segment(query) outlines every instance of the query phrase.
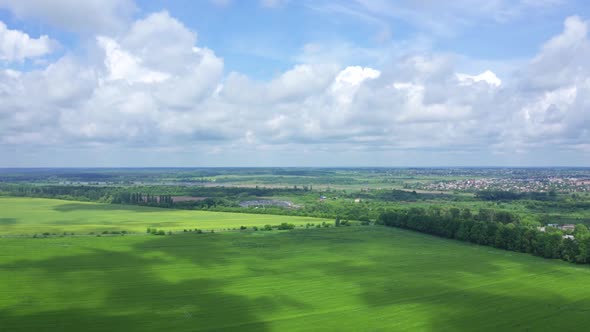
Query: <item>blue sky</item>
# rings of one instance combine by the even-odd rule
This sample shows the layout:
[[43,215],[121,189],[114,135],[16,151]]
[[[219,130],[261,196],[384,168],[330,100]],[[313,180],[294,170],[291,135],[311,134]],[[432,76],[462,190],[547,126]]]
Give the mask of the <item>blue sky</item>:
[[590,140],[588,108],[590,104],[590,44],[587,33],[590,5],[583,1],[553,0],[487,1],[458,0],[448,4],[439,1],[377,0],[323,1],[268,0],[136,1],[130,0],[78,1],[0,0],[0,154],[0,166],[427,166],[488,165],[527,166],[568,165],[589,166]]

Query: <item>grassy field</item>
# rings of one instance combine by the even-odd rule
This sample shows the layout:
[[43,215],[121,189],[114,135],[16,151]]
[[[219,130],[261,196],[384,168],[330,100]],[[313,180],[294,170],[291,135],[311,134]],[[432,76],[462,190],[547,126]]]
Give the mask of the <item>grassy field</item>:
[[213,212],[200,211],[178,210],[121,205],[90,203],[49,199],[28,198],[0,197],[0,235],[40,234],[46,232],[60,234],[64,232],[73,232],[77,234],[86,234],[90,232],[117,231],[139,232],[144,233],[147,227],[162,229],[166,231],[179,231],[197,228],[205,230],[216,230],[236,228],[243,226],[262,226],[266,224],[277,225],[284,222],[300,225],[322,222],[322,219],[302,217]]
[[210,331],[228,330],[245,331],[509,331],[582,331],[590,327],[590,268],[442,239],[396,229],[373,226],[264,232],[233,232],[210,234],[182,234],[167,236],[73,237],[39,239],[27,238],[0,238],[0,331]]

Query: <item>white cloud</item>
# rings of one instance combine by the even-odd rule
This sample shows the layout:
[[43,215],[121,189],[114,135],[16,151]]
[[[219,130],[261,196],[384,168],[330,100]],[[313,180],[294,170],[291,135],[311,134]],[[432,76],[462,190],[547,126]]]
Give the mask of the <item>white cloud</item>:
[[133,0],[53,0],[49,1],[45,0],[0,0],[0,8],[5,8],[9,10],[16,16],[22,19],[31,18],[38,19],[45,23],[77,33],[82,32],[90,33],[98,31],[100,32],[117,31],[123,29],[130,18],[136,10],[136,6]]
[[511,140],[514,144],[522,146],[557,145],[564,149],[568,149],[585,144],[590,140],[590,117],[587,110],[590,105],[590,42],[587,35],[588,23],[575,16],[565,19],[563,32],[545,43],[538,54],[531,60],[530,64],[519,73],[519,79],[512,93],[512,103],[516,104],[518,110],[511,118],[515,130],[504,133],[505,138]]
[[339,103],[344,104],[350,103],[354,98],[359,87],[364,81],[378,78],[381,74],[379,71],[371,68],[365,68],[358,66],[349,66],[340,72],[335,78],[331,88],[331,92]]
[[588,57],[590,54],[590,42],[587,37],[588,27],[588,23],[577,16],[573,16],[566,19],[564,23],[564,31],[560,34],[554,37],[544,44],[540,52],[534,58],[523,74],[523,79],[528,86],[532,89],[550,89],[562,87],[575,80],[583,79],[590,74],[590,68],[588,65]]
[[114,40],[107,37],[99,36],[97,39],[98,44],[105,50],[105,58],[104,62],[108,72],[107,80],[125,80],[130,83],[148,83],[159,82],[167,80],[170,76],[169,74],[152,70],[142,67],[142,59],[127,52],[121,49],[118,43]]
[[489,70],[487,70],[482,73],[478,75],[471,75],[460,73],[456,74],[457,79],[464,85],[468,85],[479,82],[484,82],[492,86],[499,87],[502,83],[501,79],[498,78],[495,73]]
[[197,44],[197,35],[167,13],[159,12],[136,21],[125,31],[103,35],[95,40],[99,51],[94,58],[67,55],[43,69],[26,72],[0,70],[0,147],[59,145],[82,149],[89,146],[108,148],[150,148],[187,153],[197,151],[209,157],[212,151],[220,157],[235,153],[246,157],[266,152],[279,154],[304,149],[317,152],[315,156],[333,155],[345,152],[387,154],[450,151],[457,153],[468,151],[500,152],[508,155],[516,151],[529,151],[543,146],[561,150],[586,151],[590,138],[590,119],[587,111],[590,107],[590,51],[587,33],[588,23],[576,17],[566,19],[563,32],[546,43],[533,58],[501,81],[491,69],[477,75],[459,73],[456,56],[423,52],[391,58],[388,65],[374,67],[332,64],[328,62],[300,63],[268,80],[260,81],[236,72],[224,75],[223,61],[213,51]]
[[164,11],[151,14],[145,18],[135,21],[128,32],[119,39],[122,47],[130,51],[134,54],[143,59],[145,65],[151,68],[178,74],[183,72],[187,69],[187,65],[192,64],[195,58],[195,54],[199,55],[199,49],[195,47],[198,35],[185,27],[181,22],[170,16],[168,12]]
[[262,82],[254,81],[244,75],[237,73],[231,73],[226,81],[222,92],[222,96],[235,103],[255,104],[262,104],[288,102],[301,102],[307,98],[324,93],[327,88],[331,83],[339,68],[334,65],[298,65],[293,68],[283,73],[279,76],[268,82]]
[[[216,133],[208,129],[205,123],[198,125],[201,120],[216,119],[214,106],[203,106],[202,99],[213,94],[220,82],[223,69],[223,61],[208,49],[196,47],[196,35],[166,13],[154,13],[134,23],[127,32],[111,37],[101,36],[96,39],[98,49],[104,50],[95,63],[88,63],[88,59],[76,60],[68,55],[44,70],[25,72],[5,71],[0,77],[0,92],[3,96],[0,106],[0,117],[10,119],[0,125],[0,142],[7,144],[21,141],[30,144],[42,145],[52,141],[57,144],[90,145],[101,144],[114,145],[137,144],[150,140],[165,141],[177,136],[200,137],[215,137]],[[166,134],[170,137],[159,137],[157,133]],[[178,114],[190,110],[188,115]]]
[[57,43],[44,34],[38,38],[31,38],[28,34],[21,31],[8,29],[8,28],[4,23],[0,21],[0,61],[22,61],[26,59],[38,57],[51,53],[54,47]]

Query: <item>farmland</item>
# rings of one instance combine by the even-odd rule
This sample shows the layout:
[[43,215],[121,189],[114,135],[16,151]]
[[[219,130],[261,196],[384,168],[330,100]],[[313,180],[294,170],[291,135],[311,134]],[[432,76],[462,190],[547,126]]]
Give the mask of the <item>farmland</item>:
[[[490,191],[430,193],[404,189],[333,189],[337,182],[346,184],[362,177],[382,176],[363,169],[357,171],[337,170],[338,178],[319,170],[299,171],[306,179],[287,187],[231,186],[172,182],[185,178],[184,170],[106,171],[92,175],[80,170],[63,176],[58,170],[34,176],[25,172],[0,184],[0,331],[210,331],[229,330],[252,331],[302,331],[325,330],[350,331],[525,331],[582,330],[590,325],[590,267],[590,237],[587,193]],[[252,170],[210,170],[230,179],[248,176]],[[295,230],[256,230],[266,225],[276,226],[283,223],[295,225]],[[117,180],[103,183],[88,181],[68,183],[75,179],[86,180],[110,175]],[[438,178],[444,170],[416,170],[417,175]],[[157,184],[137,184],[135,179],[148,173]],[[547,224],[577,222],[573,232]],[[461,171],[448,170],[450,178],[467,177]],[[293,206],[272,206],[270,202],[293,202]],[[308,182],[310,174],[321,174],[316,182]],[[410,186],[415,179],[410,178],[398,187]],[[159,237],[145,232],[158,228]],[[411,175],[415,171],[405,170],[399,176]],[[189,198],[176,201],[172,197]]]
[[13,238],[0,238],[0,323],[5,331],[78,331],[82,325],[86,331],[236,330],[245,331],[273,331],[348,330],[352,331],[421,330],[435,331],[464,330],[493,331],[504,330],[582,330],[590,324],[590,289],[586,286],[590,270],[586,267],[437,238],[422,234],[377,226],[262,232],[247,231],[210,234],[180,234],[168,236]]
[[33,198],[22,198],[0,197],[0,235],[27,235],[40,234],[45,232],[60,234],[64,232],[79,234],[98,233],[105,231],[121,231],[145,233],[147,227],[162,229],[166,231],[182,231],[186,229],[218,230],[238,228],[242,226],[263,226],[267,224],[276,225],[286,222],[298,225],[304,225],[308,223],[322,223],[323,219],[303,217],[264,215],[254,215],[248,214],[164,209],[138,206],[115,205]]

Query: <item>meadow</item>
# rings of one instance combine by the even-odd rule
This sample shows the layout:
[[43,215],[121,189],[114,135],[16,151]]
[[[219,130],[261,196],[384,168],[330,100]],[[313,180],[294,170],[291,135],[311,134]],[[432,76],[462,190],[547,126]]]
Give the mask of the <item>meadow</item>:
[[34,198],[0,197],[0,235],[26,235],[41,234],[46,232],[58,234],[73,232],[78,235],[108,231],[123,231],[141,233],[145,233],[148,227],[177,232],[186,229],[219,230],[239,228],[241,226],[253,227],[251,226],[277,225],[285,222],[297,225],[304,225],[308,223],[320,223],[326,219],[291,216],[257,215],[237,213],[179,210],[135,206],[69,201],[50,199]]
[[158,331],[166,330],[205,331],[231,330],[248,331],[310,331],[319,330],[348,331],[556,331],[580,331],[590,326],[590,268],[448,240],[402,230],[377,226],[357,226],[323,229],[262,232],[251,231],[161,236],[14,238],[0,238],[0,325],[3,331]]

